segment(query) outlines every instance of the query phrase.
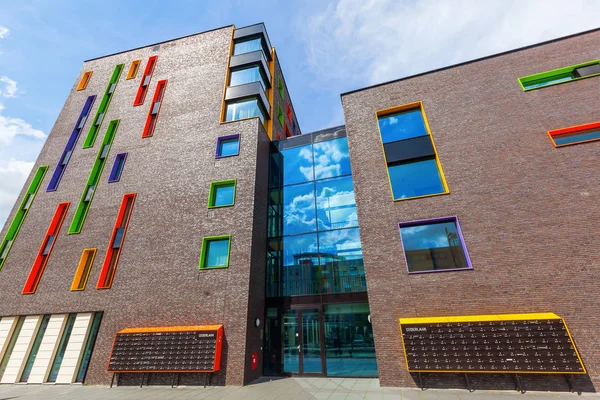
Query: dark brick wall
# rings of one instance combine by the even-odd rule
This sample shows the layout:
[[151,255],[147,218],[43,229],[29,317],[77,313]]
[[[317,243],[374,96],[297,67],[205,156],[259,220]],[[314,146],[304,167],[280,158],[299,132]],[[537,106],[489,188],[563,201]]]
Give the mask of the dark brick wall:
[[[578,377],[578,383],[587,390],[600,386],[600,302],[598,294],[600,255],[598,220],[600,188],[600,142],[555,149],[547,136],[547,130],[598,121],[599,78],[595,77],[524,93],[517,82],[519,77],[600,58],[600,30],[590,33],[341,96],[348,136],[380,379],[383,386],[415,386],[415,379],[406,372],[398,321],[399,317],[412,317],[532,312],[553,312],[565,318],[581,353],[590,377]],[[451,194],[397,202],[392,201],[375,114],[379,110],[422,100]],[[397,222],[458,215],[474,270],[407,275]],[[566,390],[564,378],[545,376],[525,378],[529,388]],[[512,387],[511,376],[494,375],[476,377],[478,386],[491,388]],[[454,387],[455,377],[437,374],[426,378],[430,386]],[[458,386],[465,385],[460,376]]]
[[[263,289],[249,291],[251,275],[264,273],[264,228],[267,196],[255,201],[255,196],[262,191],[257,185],[266,185],[266,172],[257,177],[257,167],[265,171],[263,160],[266,136],[258,118],[223,124],[219,122],[233,26],[161,44],[159,50],[152,46],[86,62],[81,71],[94,70],[86,91],[75,92],[77,80],[35,165],[50,165],[48,173],[0,275],[0,315],[105,311],[85,383],[108,384],[111,376],[105,372],[115,332],[127,327],[175,325],[224,324],[225,336],[222,370],[212,379],[215,384],[240,385],[255,375],[246,374],[248,352],[257,348],[257,333],[247,331],[248,322],[262,307]],[[114,67],[117,63],[126,63],[94,148],[81,149],[93,117],[89,118],[57,191],[47,194],[45,190],[86,98],[98,94],[91,116],[95,114]],[[66,235],[109,121],[118,117],[121,122],[81,234]],[[96,285],[122,196],[136,191],[137,198],[112,287],[108,290],[97,290]],[[70,200],[71,206],[35,295],[23,296],[21,292],[57,203]],[[198,271],[202,237],[222,234],[232,234],[229,269]],[[207,210],[210,181],[237,178],[236,206],[221,209]],[[162,79],[169,79],[154,136],[142,140],[141,135],[157,82]],[[82,250],[94,246],[98,251],[85,292],[69,291]],[[240,156],[214,160],[217,136],[241,133]],[[132,106],[147,60],[152,55],[159,56],[144,106]],[[120,152],[129,153],[120,182],[108,184],[107,180],[115,155]],[[130,64],[135,59],[143,59],[136,79],[124,80]],[[254,299],[249,313],[249,299]],[[252,279],[258,287],[263,283]]]

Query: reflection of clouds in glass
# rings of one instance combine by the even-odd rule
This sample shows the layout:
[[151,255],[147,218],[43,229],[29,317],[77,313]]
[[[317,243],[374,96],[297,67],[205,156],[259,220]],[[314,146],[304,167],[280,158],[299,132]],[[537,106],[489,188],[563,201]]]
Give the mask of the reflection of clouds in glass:
[[313,180],[313,171],[312,164],[313,162],[312,157],[312,153],[310,147],[310,146],[306,147],[303,147],[300,151],[298,155],[300,157],[301,157],[308,162],[310,166],[304,166],[302,164],[299,168],[300,171],[304,176],[306,180]]
[[349,155],[346,137],[334,140],[317,143],[314,146],[314,161],[315,175],[316,179],[322,179],[351,173],[349,161]]
[[362,258],[362,250],[358,228],[354,229],[344,229],[319,233],[319,249],[321,253],[330,254],[335,254],[346,259],[355,259]]
[[294,186],[284,188],[284,234],[292,234],[313,231],[316,229],[316,221],[313,183]]
[[283,150],[281,152],[284,168],[283,175],[284,181],[284,185],[294,184],[308,181],[314,179],[313,174],[313,166],[311,145],[304,146]]
[[303,235],[288,237],[284,237],[284,266],[295,265],[295,256],[300,259],[303,254],[314,253],[318,251],[316,234],[306,234],[308,235]]
[[334,229],[357,226],[357,222],[356,209],[353,184],[351,176],[343,178],[335,178],[317,182],[317,205],[319,225],[319,229]]
[[[402,227],[401,232],[402,240],[405,250],[417,250],[431,248],[442,248],[450,246],[448,234],[456,236],[457,232],[453,222],[448,222],[446,223],[440,223],[407,227]],[[449,231],[447,235],[446,229]]]

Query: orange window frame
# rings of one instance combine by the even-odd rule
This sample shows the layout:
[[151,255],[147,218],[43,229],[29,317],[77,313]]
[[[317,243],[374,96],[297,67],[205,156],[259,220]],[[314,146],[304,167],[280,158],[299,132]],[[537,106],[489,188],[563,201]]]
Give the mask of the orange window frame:
[[[104,262],[97,285],[97,289],[110,289],[113,281],[121,251],[125,242],[127,232],[136,197],[136,193],[124,194],[114,226]],[[113,246],[119,228],[123,228],[123,232],[120,245],[116,250]]]
[[71,286],[71,291],[81,291],[85,289],[93,264],[97,250],[96,248],[89,248],[83,250],[78,266],[74,279]]
[[85,90],[88,84],[93,73],[93,71],[86,71],[80,80],[79,82],[76,90],[78,91]]
[[600,130],[600,121],[596,122],[580,125],[564,128],[553,130],[547,132],[553,145],[556,148],[574,145],[578,144],[591,142],[600,140],[600,138],[596,138],[587,140],[583,140],[570,143],[562,144],[557,144],[555,140],[555,136],[559,136],[573,134],[573,135],[586,133],[588,131],[595,131]]
[[[22,294],[32,294],[36,292],[38,286],[49,258],[56,243],[56,240],[66,216],[70,203],[71,202],[65,202],[63,203],[59,203],[50,224],[28,277],[22,291]],[[43,254],[49,239],[52,235],[54,238],[47,253],[48,254]]]
[[[133,106],[138,106],[143,105],[146,95],[150,86],[151,79],[156,65],[157,60],[157,56],[153,56],[149,58],[149,59],[141,79],[139,88],[135,98]],[[146,77],[150,77],[148,79],[147,85],[144,86],[144,82],[146,79]]]
[[141,62],[141,60],[134,60],[131,64],[127,75],[126,80],[134,79],[136,76],[139,69],[139,66]]
[[[157,84],[151,105],[148,114],[147,118],[142,135],[142,138],[145,138],[153,136],[162,104],[164,94],[166,90],[167,80],[160,80]],[[155,103],[159,103],[158,109],[155,114],[152,113]]]

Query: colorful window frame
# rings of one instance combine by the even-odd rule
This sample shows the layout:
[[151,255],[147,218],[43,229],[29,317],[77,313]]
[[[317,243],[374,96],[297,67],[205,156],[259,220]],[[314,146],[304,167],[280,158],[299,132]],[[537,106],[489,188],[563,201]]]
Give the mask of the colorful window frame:
[[108,181],[110,183],[118,182],[120,179],[124,168],[128,153],[120,153],[116,155],[111,172],[109,176]]
[[157,56],[151,56],[146,65],[145,70],[140,83],[136,96],[134,100],[133,106],[138,106],[143,105],[147,93],[150,86],[151,79],[157,62]]
[[282,100],[286,99],[285,98],[285,94],[284,87],[281,77],[282,76],[278,76],[278,90]]
[[[376,115],[384,159],[388,171],[388,180],[393,200],[396,201],[402,201],[435,196],[449,194],[450,192],[443,170],[422,102],[420,101],[377,111]],[[439,175],[440,190],[432,193],[407,197],[396,197],[394,194],[394,187],[392,175],[396,173],[396,169],[401,166],[416,166],[417,163],[426,165],[431,169],[434,165]],[[410,110],[419,110],[423,121],[424,127],[423,134],[413,137],[403,138],[388,142],[384,141],[381,129],[380,119],[388,118],[396,114],[412,111]],[[389,156],[393,154],[393,159]]]
[[71,157],[80,135],[86,122],[92,107],[96,98],[96,94],[88,97],[77,120],[74,128],[62,154],[54,171],[46,190],[47,192],[56,191],[65,170]]
[[66,202],[62,203],[59,203],[50,224],[38,253],[21,294],[31,294],[35,293],[40,281],[49,258],[56,242],[56,240],[66,216],[67,211],[70,205],[70,202]]
[[518,81],[523,91],[528,91],[559,84],[583,79],[600,75],[600,59],[588,62],[574,65],[531,75],[519,78]]
[[[210,187],[208,203],[208,208],[210,209],[226,207],[235,206],[236,186],[236,179],[226,180],[211,183]],[[232,202],[228,204],[216,205],[216,198],[218,189],[227,187],[233,187]]]
[[83,145],[83,149],[93,147],[97,135],[105,118],[109,106],[124,66],[124,64],[118,64],[115,68],[95,116],[90,127]]
[[[220,236],[216,236],[204,237],[202,241],[202,247],[201,251],[199,269],[202,270],[217,269],[228,268],[230,260],[231,240],[231,235],[222,235]],[[213,266],[206,266],[210,243],[213,242],[223,241],[228,240],[227,247],[227,261],[223,265]]]
[[[405,259],[407,271],[410,274],[416,274],[442,272],[465,270],[472,270],[473,268],[467,248],[457,216],[449,216],[447,217],[419,220],[407,222],[400,222],[398,225],[400,235],[402,251]],[[452,242],[455,243],[454,247],[459,248],[462,252],[465,267],[449,268],[414,271],[411,271],[409,259],[407,255],[407,251],[404,238],[402,232],[402,228],[420,227],[430,225],[442,224],[443,223],[453,223],[456,228],[456,234],[446,231],[449,249],[452,247]],[[434,248],[429,248],[429,254],[425,254],[426,258],[428,256],[434,262],[435,257]],[[449,250],[452,254],[453,258],[456,255]]]
[[280,105],[278,103],[278,119],[281,126],[283,128],[285,124],[285,119],[284,114],[282,110]]
[[110,121],[108,128],[98,152],[87,182],[79,203],[69,228],[68,234],[77,234],[81,232],[91,203],[99,182],[114,138],[120,122],[120,119]]
[[74,279],[71,286],[71,291],[81,291],[85,289],[88,280],[93,264],[97,250],[96,248],[88,248],[83,250]]
[[76,90],[78,91],[85,90],[88,84],[93,73],[93,71],[88,71],[84,73],[79,82]]
[[547,132],[555,148],[596,141],[600,140],[600,121],[597,122],[553,130]]
[[142,138],[145,138],[153,136],[156,126],[160,110],[161,109],[165,91],[166,90],[167,80],[160,80],[157,84],[150,109],[148,114],[145,126],[142,134]]
[[122,250],[136,197],[135,193],[124,194],[117,216],[102,268],[97,285],[97,289],[110,289],[112,285],[117,267],[120,254]]
[[36,171],[22,200],[17,211],[16,212],[5,236],[0,244],[0,270],[1,270],[9,254],[13,244],[28,213],[32,203],[40,187],[44,177],[48,169],[48,166],[40,166]]
[[[223,136],[217,138],[217,142],[216,146],[215,157],[216,159],[230,157],[239,155],[240,145],[240,134],[233,134],[231,135]],[[238,146],[237,151],[234,155],[234,153],[226,155],[223,155],[222,147],[224,143],[230,141],[237,141]]]
[[139,69],[139,66],[141,62],[141,60],[133,60],[131,64],[126,77],[126,80],[134,79],[136,76]]

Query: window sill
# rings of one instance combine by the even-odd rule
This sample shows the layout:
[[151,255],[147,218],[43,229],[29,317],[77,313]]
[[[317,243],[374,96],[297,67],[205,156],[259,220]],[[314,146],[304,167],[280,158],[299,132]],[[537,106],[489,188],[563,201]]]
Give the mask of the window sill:
[[455,268],[436,270],[416,271],[408,271],[406,272],[410,275],[422,274],[433,273],[450,272],[463,271],[468,271],[473,270],[473,267],[470,267],[466,268]]
[[405,198],[397,199],[393,199],[394,202],[398,202],[410,200],[426,198],[431,197],[446,195],[450,195],[450,191],[445,191],[447,192],[444,192],[433,194],[418,196]]

